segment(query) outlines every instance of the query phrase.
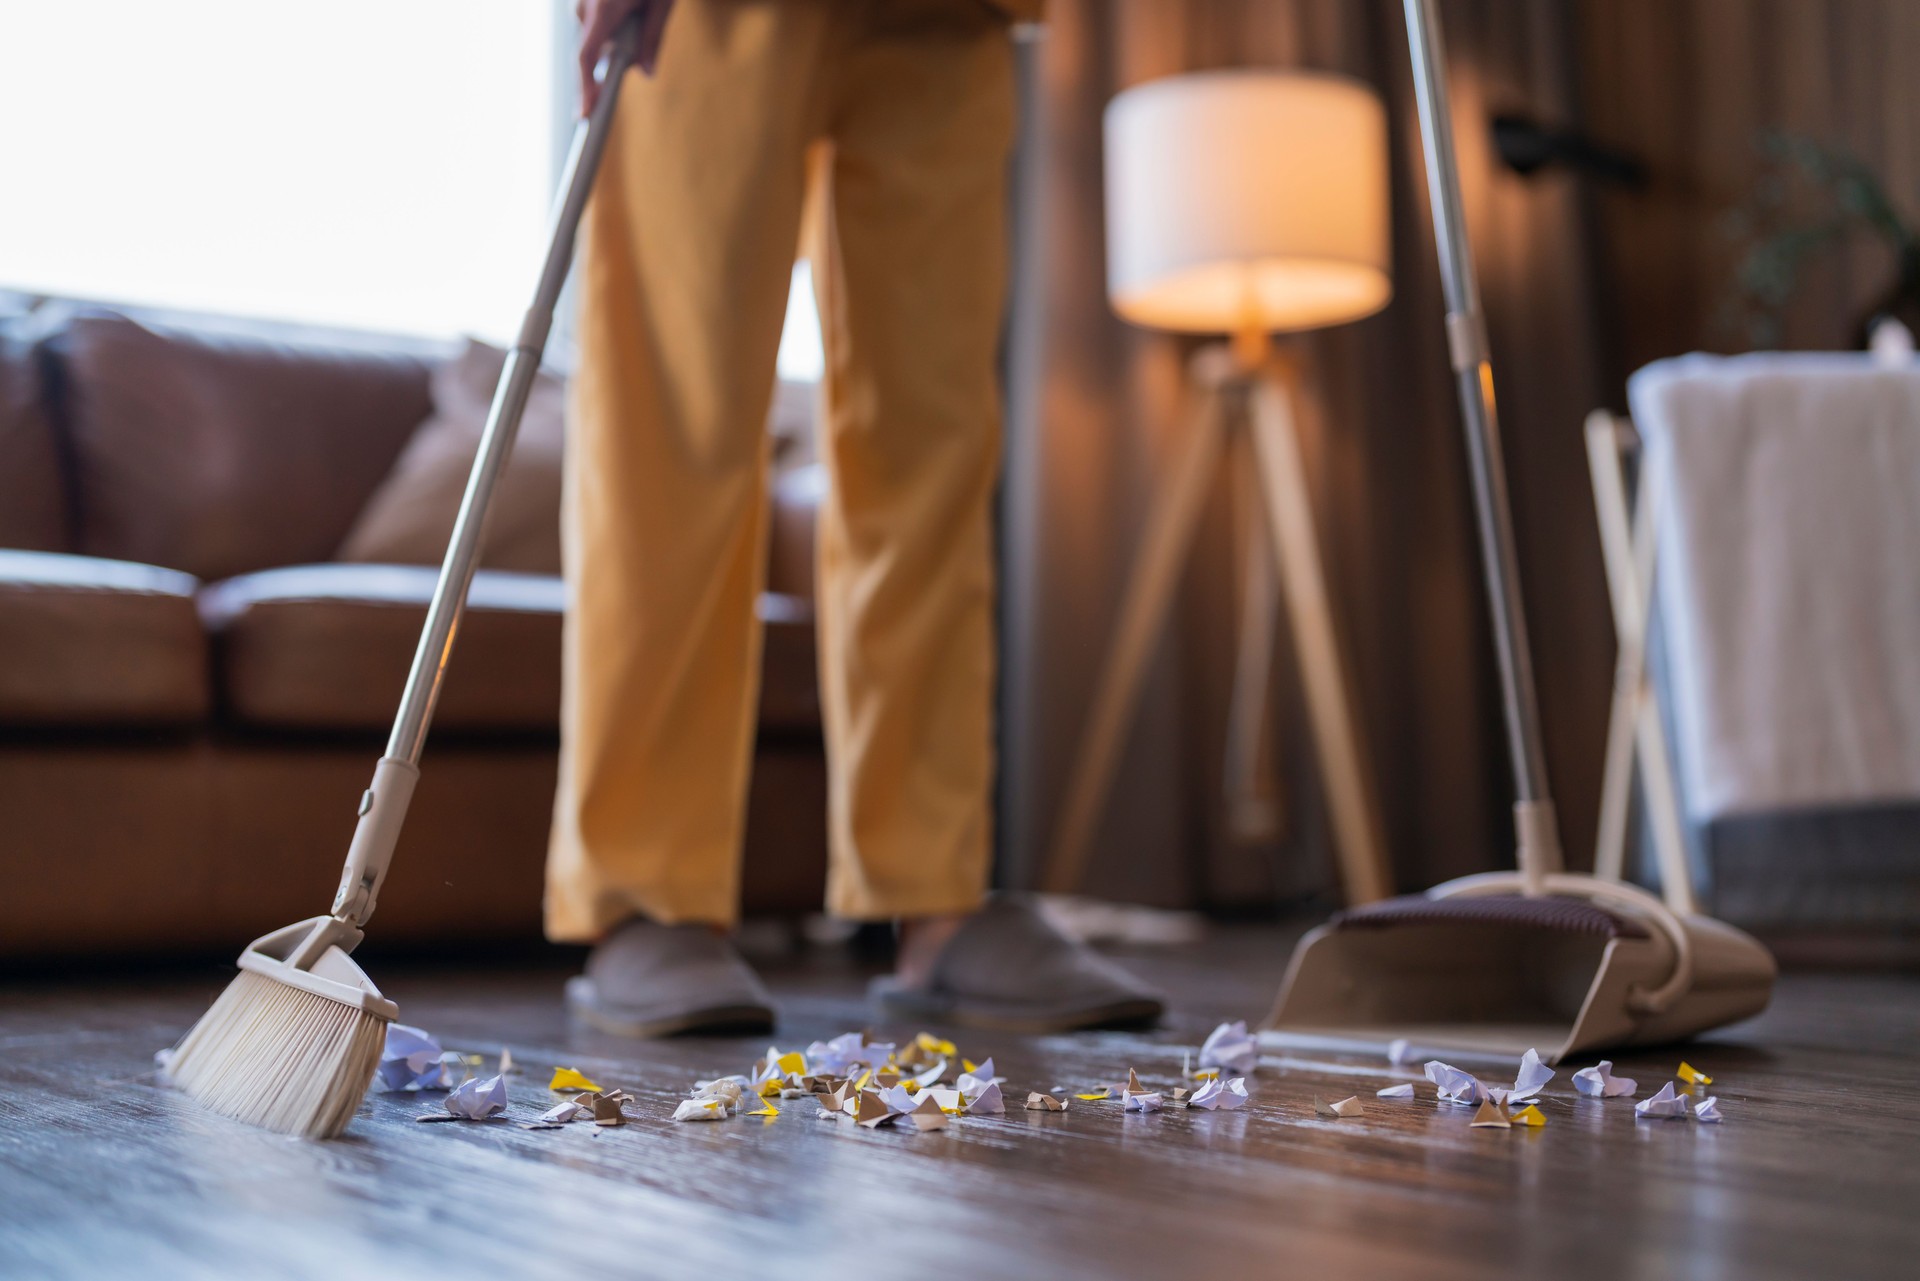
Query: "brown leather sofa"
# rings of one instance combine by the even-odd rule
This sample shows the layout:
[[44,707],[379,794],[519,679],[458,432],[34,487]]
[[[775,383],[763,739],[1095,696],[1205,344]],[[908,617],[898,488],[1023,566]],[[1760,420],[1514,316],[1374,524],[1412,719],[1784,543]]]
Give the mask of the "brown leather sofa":
[[[353,519],[429,409],[429,371],[449,350],[352,335],[49,303],[26,311],[0,297],[0,788],[0,958],[120,955],[237,947],[256,934],[326,909],[363,790],[397,702],[434,576],[431,568],[331,562]],[[482,570],[448,677],[409,821],[372,930],[382,945],[538,938],[545,839],[554,781],[562,586],[557,578]],[[776,481],[762,712],[747,834],[747,911],[794,914],[818,907],[824,870],[825,787],[811,626],[812,478],[793,472]]]

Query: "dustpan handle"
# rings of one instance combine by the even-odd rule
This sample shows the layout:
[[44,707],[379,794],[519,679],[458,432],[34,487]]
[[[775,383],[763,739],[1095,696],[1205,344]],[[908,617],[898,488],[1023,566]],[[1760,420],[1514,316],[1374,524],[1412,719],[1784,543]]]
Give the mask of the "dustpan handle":
[[1495,404],[1486,331],[1464,219],[1444,65],[1444,51],[1434,0],[1404,0],[1434,229],[1447,312],[1448,346],[1465,427],[1481,550],[1502,688],[1505,726],[1515,780],[1520,869],[1531,895],[1543,892],[1542,877],[1560,871],[1563,865],[1552,806]]
[[559,298],[571,266],[577,230],[610,134],[620,87],[637,54],[641,36],[641,15],[623,21],[611,42],[602,73],[603,89],[590,116],[577,126],[562,176],[561,193],[551,217],[549,243],[535,293],[514,345],[506,357],[436,585],[386,751],[361,802],[360,816],[331,912],[351,931],[351,942],[372,913],[418,776],[418,765],[477,564],[493,492],[508,459],[540,365]]

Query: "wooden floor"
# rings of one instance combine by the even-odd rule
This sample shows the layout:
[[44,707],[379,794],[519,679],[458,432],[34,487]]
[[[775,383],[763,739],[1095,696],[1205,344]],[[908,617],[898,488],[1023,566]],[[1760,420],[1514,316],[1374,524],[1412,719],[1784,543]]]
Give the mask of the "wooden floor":
[[[475,1053],[514,1050],[513,1115],[547,1107],[546,1074],[561,1063],[634,1090],[646,1120],[617,1130],[528,1131],[507,1123],[416,1125],[435,1098],[374,1094],[344,1141],[323,1144],[274,1137],[201,1113],[155,1082],[149,1058],[204,1008],[226,975],[0,985],[0,1277],[492,1278],[642,1276],[858,1281],[882,1277],[1444,1277],[1914,1277],[1920,1240],[1920,977],[1789,976],[1767,1016],[1685,1049],[1686,1058],[1716,1076],[1726,1123],[1635,1122],[1630,1106],[1577,1098],[1564,1071],[1550,1086],[1543,1131],[1469,1130],[1465,1111],[1437,1108],[1423,1080],[1416,1103],[1376,1103],[1372,1091],[1405,1076],[1382,1062],[1266,1062],[1253,1082],[1254,1104],[1240,1113],[1123,1115],[1117,1104],[1076,1104],[1063,1116],[1020,1111],[1026,1089],[1109,1080],[1133,1065],[1148,1080],[1178,1076],[1182,1053],[1221,1017],[1259,1017],[1278,979],[1288,939],[1273,929],[1226,930],[1200,948],[1140,955],[1130,961],[1177,996],[1178,1016],[1154,1033],[962,1040],[962,1051],[994,1054],[1014,1107],[925,1135],[818,1120],[807,1103],[771,1121],[671,1124],[673,1101],[695,1078],[742,1069],[764,1041],[621,1042],[567,1030],[557,969],[375,970],[408,1019]],[[785,1010],[782,1047],[866,1025],[859,974],[834,952],[781,963],[770,976]],[[1317,1120],[1311,1099],[1359,1092],[1369,1108],[1360,1120]],[[1679,1054],[1626,1055],[1619,1070],[1657,1086]]]

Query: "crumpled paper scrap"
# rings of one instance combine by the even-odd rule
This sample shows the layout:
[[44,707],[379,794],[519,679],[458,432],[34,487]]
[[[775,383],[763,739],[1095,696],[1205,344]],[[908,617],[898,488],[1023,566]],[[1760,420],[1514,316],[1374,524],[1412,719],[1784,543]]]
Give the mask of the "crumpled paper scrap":
[[1637,1090],[1637,1083],[1634,1079],[1612,1076],[1612,1061],[1602,1060],[1594,1067],[1582,1069],[1574,1073],[1573,1080],[1575,1087],[1581,1094],[1593,1097],[1609,1097],[1632,1096]]
[[805,1057],[814,1072],[837,1075],[847,1074],[856,1064],[870,1068],[885,1063],[893,1054],[895,1048],[892,1043],[872,1043],[867,1041],[865,1032],[857,1031],[843,1034],[825,1042],[814,1042],[805,1050]]
[[1685,1119],[1689,1114],[1689,1097],[1675,1092],[1672,1081],[1667,1081],[1656,1094],[1634,1105],[1636,1117],[1643,1119]]
[[1219,1024],[1208,1036],[1200,1048],[1199,1065],[1201,1069],[1216,1068],[1244,1076],[1252,1074],[1256,1069],[1258,1058],[1258,1041],[1248,1031],[1245,1020]]
[[1510,1115],[1510,1123],[1515,1126],[1542,1127],[1546,1122],[1545,1117],[1536,1105],[1530,1103],[1519,1111]]
[[672,1119],[676,1121],[690,1122],[697,1121],[717,1121],[725,1118],[727,1114],[727,1107],[721,1099],[713,1097],[706,1098],[691,1098],[681,1101],[677,1106]]
[[1043,1092],[1030,1092],[1026,1101],[1025,1108],[1030,1111],[1063,1112],[1068,1110],[1070,1101]]
[[1223,1082],[1216,1078],[1200,1085],[1185,1102],[1188,1108],[1205,1110],[1234,1110],[1245,1106],[1249,1099],[1245,1078],[1237,1077]]
[[1146,1091],[1139,1080],[1134,1069],[1130,1068],[1127,1082],[1122,1092],[1123,1110],[1127,1112],[1137,1112],[1146,1113],[1162,1111],[1165,1099],[1159,1093]]
[[461,1119],[478,1121],[503,1113],[509,1105],[505,1078],[497,1075],[490,1078],[475,1078],[462,1083],[451,1091],[445,1101],[446,1111]]
[[906,1113],[906,1118],[919,1132],[928,1132],[945,1128],[948,1123],[947,1115],[932,1096],[924,1097],[911,1111]]
[[1409,1082],[1383,1088],[1376,1092],[1376,1097],[1384,1099],[1411,1099],[1415,1097],[1414,1086]]
[[1363,1115],[1364,1109],[1357,1096],[1350,1096],[1344,1099],[1329,1103],[1315,1096],[1315,1110],[1317,1115],[1331,1119],[1348,1118]]
[[1001,1078],[995,1075],[993,1061],[990,1057],[969,1071],[963,1072],[954,1082],[964,1102],[965,1110],[971,1114],[1003,1114],[1005,1110],[1000,1084]]
[[1689,1063],[1682,1061],[1676,1074],[1689,1090],[1694,1086],[1704,1086],[1712,1084],[1713,1078],[1692,1067]]
[[1554,1070],[1544,1064],[1536,1050],[1530,1048],[1524,1053],[1514,1086],[1506,1092],[1506,1103],[1519,1103],[1534,1099],[1555,1074]]
[[1470,1123],[1470,1128],[1512,1128],[1512,1119],[1503,1106],[1488,1097],[1482,1102]]
[[442,1061],[443,1047],[432,1035],[416,1027],[394,1023],[388,1025],[378,1073],[381,1089],[389,1091],[448,1089],[452,1084]]
[[596,1093],[601,1092],[602,1087],[572,1067],[556,1067],[548,1086],[549,1090],[559,1092],[575,1091]]
[[1425,1075],[1437,1088],[1440,1101],[1463,1105],[1471,1105],[1491,1099],[1491,1093],[1477,1077],[1438,1060],[1430,1060],[1424,1066]]
[[1717,1098],[1712,1095],[1703,1099],[1694,1106],[1692,1115],[1695,1121],[1703,1123],[1716,1124],[1722,1122],[1724,1118],[1717,1105]]

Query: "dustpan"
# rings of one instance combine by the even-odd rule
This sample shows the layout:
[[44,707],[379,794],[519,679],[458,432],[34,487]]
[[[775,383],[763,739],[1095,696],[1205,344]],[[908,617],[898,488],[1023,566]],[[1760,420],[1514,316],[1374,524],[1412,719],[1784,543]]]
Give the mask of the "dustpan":
[[1483,320],[1463,219],[1435,0],[1404,0],[1432,214],[1447,309],[1448,346],[1463,415],[1516,790],[1517,871],[1458,878],[1417,896],[1387,900],[1346,911],[1302,939],[1261,1037],[1267,1043],[1325,1049],[1384,1049],[1404,1040],[1403,1053],[1507,1060],[1536,1048],[1548,1062],[1602,1048],[1676,1041],[1752,1015],[1766,1006],[1777,969],[1771,955],[1749,934],[1694,913],[1684,879],[1668,870],[1665,900],[1631,884],[1565,872],[1546,772]]

